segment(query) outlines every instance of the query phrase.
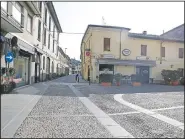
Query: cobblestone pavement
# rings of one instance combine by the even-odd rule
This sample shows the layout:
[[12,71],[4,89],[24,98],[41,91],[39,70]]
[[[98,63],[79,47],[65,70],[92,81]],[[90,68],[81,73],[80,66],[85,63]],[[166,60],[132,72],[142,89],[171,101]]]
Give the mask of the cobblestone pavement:
[[[31,86],[17,90],[17,93],[11,94],[11,98],[5,95],[3,99],[1,109],[4,113],[3,117],[0,121],[5,121],[1,126],[1,137],[28,138],[98,138],[111,138],[115,137],[122,138],[184,138],[184,91],[182,86],[177,87],[157,85],[142,85],[141,87],[123,86],[118,87],[114,86],[109,87],[105,87],[95,84],[90,85],[84,80],[80,79],[80,83],[76,83],[74,79],[74,75],[63,77],[52,81],[35,84]],[[35,100],[34,101],[27,104],[31,99]],[[19,101],[23,103],[16,103]],[[11,99],[11,103],[7,103],[10,101]],[[9,108],[7,112],[7,107]]]

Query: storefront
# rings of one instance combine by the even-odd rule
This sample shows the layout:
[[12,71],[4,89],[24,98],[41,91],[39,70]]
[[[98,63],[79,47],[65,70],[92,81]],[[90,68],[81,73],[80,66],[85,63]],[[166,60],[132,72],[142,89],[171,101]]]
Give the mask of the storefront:
[[30,55],[25,52],[22,50],[20,50],[20,54],[16,59],[15,57],[14,62],[15,76],[13,80],[16,84],[16,88],[17,87],[23,86],[29,84],[29,67],[30,59]]

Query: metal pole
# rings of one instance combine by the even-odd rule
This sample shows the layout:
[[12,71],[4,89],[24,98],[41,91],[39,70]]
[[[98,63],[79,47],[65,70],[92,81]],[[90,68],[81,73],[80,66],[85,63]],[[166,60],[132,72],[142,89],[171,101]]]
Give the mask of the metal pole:
[[1,48],[3,47],[1,42],[0,45],[0,92],[2,90],[1,81],[1,77],[2,75],[1,76],[2,71],[1,64]]

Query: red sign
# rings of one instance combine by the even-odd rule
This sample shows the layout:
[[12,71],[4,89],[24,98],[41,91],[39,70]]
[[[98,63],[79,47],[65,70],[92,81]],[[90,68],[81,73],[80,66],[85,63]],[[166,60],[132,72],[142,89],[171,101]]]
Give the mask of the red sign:
[[86,51],[86,56],[90,56],[90,52],[88,51]]

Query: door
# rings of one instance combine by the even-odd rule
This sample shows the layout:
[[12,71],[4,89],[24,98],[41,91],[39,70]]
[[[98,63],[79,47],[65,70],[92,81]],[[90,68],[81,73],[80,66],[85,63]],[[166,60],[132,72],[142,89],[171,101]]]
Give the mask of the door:
[[141,83],[149,83],[149,67],[147,66],[140,66],[136,67],[136,69],[137,72],[136,73],[139,77]]

